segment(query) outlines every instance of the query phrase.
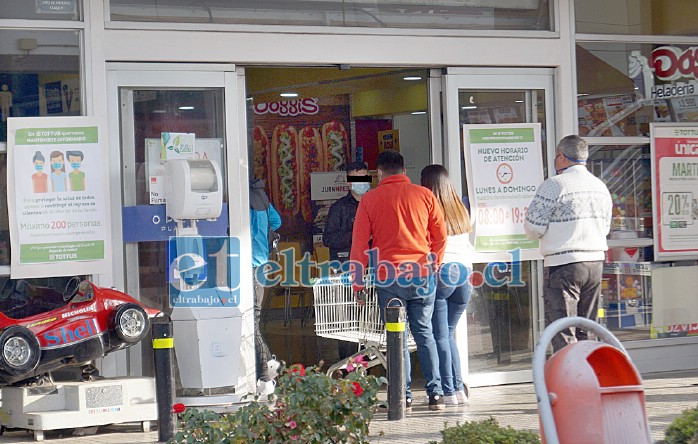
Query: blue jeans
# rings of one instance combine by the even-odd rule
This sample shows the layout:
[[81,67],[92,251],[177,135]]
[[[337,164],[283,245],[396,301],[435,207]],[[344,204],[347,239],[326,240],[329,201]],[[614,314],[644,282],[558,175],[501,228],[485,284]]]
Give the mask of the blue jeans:
[[[426,380],[426,390],[428,395],[436,394],[443,395],[439,370],[439,358],[432,330],[431,320],[434,306],[435,294],[435,275],[428,279],[427,287],[421,286],[414,286],[402,287],[397,283],[381,288],[377,288],[378,300],[382,318],[384,321],[384,310],[390,300],[397,297],[406,309],[408,325],[417,346],[417,352],[422,372]],[[406,383],[406,398],[412,398],[411,385],[411,367],[407,345],[407,333],[405,339],[404,351]]]
[[439,366],[442,387],[444,395],[452,395],[458,390],[464,390],[460,359],[454,333],[457,325],[471,298],[472,292],[472,286],[469,279],[472,269],[459,264],[448,267],[444,265],[440,271],[440,277],[436,293],[432,319],[433,333],[439,357]]

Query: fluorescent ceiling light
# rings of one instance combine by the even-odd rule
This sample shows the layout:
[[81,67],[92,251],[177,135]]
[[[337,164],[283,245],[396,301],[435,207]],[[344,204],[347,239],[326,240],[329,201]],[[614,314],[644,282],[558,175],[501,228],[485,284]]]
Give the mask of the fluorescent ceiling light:
[[182,110],[192,110],[196,108],[193,106],[181,106],[177,109]]
[[156,109],[151,112],[157,114],[162,114],[166,113],[166,110],[162,109]]
[[515,103],[522,103],[525,101],[521,100],[515,100]]
[[410,81],[415,81],[420,80],[423,78],[419,76],[406,76],[408,77],[403,77],[403,80]]
[[585,93],[581,93],[576,96],[580,97],[583,96],[587,96],[590,94]]
[[289,92],[285,93],[281,93],[280,96],[283,97],[297,97],[298,95],[297,93]]
[[426,114],[426,111],[416,111],[411,113],[413,115],[419,115]]
[[478,107],[475,105],[472,105],[468,106],[463,106],[462,109],[465,110],[471,109],[475,109]]

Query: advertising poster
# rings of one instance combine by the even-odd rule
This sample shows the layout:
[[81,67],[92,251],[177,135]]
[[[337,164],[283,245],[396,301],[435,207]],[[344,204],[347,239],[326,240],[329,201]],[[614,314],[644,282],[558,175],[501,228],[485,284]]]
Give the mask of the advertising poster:
[[102,121],[93,117],[64,117],[11,118],[8,123],[8,194],[9,202],[12,278],[99,274],[107,271],[109,228],[107,197],[108,176],[104,163],[106,157],[106,139]]
[[348,94],[317,98],[307,98],[277,102],[254,102],[252,109],[254,174],[265,182],[269,198],[282,219],[282,226],[278,231],[286,240],[298,240],[310,246],[314,231],[313,226],[317,226],[327,214],[311,200],[311,173],[324,172],[344,172],[351,159],[350,118],[350,102]]
[[661,123],[651,125],[652,173],[652,185],[654,196],[653,216],[654,230],[654,260],[668,260],[686,258],[694,258],[698,256],[698,125]]
[[378,150],[379,154],[385,150],[391,150],[400,151],[399,134],[399,130],[395,129],[391,129],[393,130],[378,131],[378,142],[379,146]]
[[672,108],[676,116],[677,121],[682,122],[698,122],[698,96],[691,96],[687,97],[681,97],[673,98],[670,100]]
[[463,125],[464,144],[469,173],[468,186],[471,202],[471,217],[474,222],[474,244],[477,252],[505,252],[520,248],[526,259],[539,258],[538,241],[528,239],[524,231],[523,225],[527,208],[534,196],[537,188],[543,182],[543,175],[540,124],[507,124],[503,125]]

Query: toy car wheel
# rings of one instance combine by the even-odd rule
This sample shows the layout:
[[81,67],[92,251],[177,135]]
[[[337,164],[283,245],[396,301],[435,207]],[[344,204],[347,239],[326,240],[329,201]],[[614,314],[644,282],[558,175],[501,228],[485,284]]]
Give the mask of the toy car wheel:
[[22,375],[31,371],[38,365],[40,354],[40,345],[35,335],[29,330],[20,326],[12,326],[2,331],[0,335],[0,364],[9,375],[16,376]]
[[122,305],[117,308],[114,318],[114,329],[118,337],[126,343],[136,343],[145,337],[148,332],[149,324],[149,319],[144,309],[137,305],[128,303]]

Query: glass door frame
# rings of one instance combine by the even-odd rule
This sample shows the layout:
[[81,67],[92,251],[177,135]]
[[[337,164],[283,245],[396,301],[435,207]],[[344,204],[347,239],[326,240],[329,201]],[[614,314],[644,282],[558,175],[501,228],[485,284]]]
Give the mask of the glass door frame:
[[[449,171],[449,175],[455,184],[463,183],[464,174],[461,153],[459,109],[459,91],[464,89],[473,90],[543,90],[545,94],[545,118],[544,133],[546,165],[553,165],[556,139],[555,123],[556,109],[554,97],[554,78],[555,70],[550,68],[462,68],[446,68],[443,76],[442,101],[444,124],[443,164]],[[531,369],[505,372],[497,371],[473,374],[469,374],[467,360],[461,360],[464,378],[471,387],[526,382],[532,381],[532,373]],[[535,292],[532,302],[532,313],[537,318],[532,320],[534,345],[545,325],[542,299],[543,283],[543,260],[533,260],[532,265],[532,285]],[[456,332],[460,356],[468,356],[467,319],[464,315],[459,323]],[[530,103],[530,94],[526,94],[526,122],[535,122],[534,103]],[[466,169],[471,168],[465,164]]]
[[[244,70],[231,64],[118,63],[107,63],[107,105],[109,136],[109,174],[111,183],[122,186],[111,186],[110,204],[114,216],[112,238],[114,248],[113,254],[112,281],[116,287],[140,300],[137,244],[124,244],[123,239],[122,207],[135,204],[135,164],[126,164],[124,158],[133,158],[134,146],[129,142],[134,139],[133,112],[133,91],[144,89],[222,89],[224,94],[225,149],[228,203],[228,215],[230,235],[240,237],[242,263],[251,262],[249,231],[248,159],[245,102]],[[107,357],[102,360],[102,374],[106,376],[124,375],[141,376],[143,367],[141,343]],[[250,294],[252,290],[252,278],[241,272],[241,294]],[[242,300],[239,310],[251,313],[251,301]]]

